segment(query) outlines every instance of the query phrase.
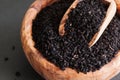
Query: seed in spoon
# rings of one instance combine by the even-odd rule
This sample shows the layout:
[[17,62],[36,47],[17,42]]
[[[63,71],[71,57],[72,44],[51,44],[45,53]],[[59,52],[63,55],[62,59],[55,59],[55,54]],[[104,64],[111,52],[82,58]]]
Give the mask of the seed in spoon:
[[[93,36],[92,40],[89,42],[89,47],[92,47],[99,39],[100,38],[104,31],[107,27],[113,18],[116,12],[116,4],[114,0],[105,0],[110,3],[108,10],[107,11],[106,17],[104,19],[103,23],[102,23],[102,25],[100,26],[99,31]],[[75,0],[71,6],[68,9],[64,15],[61,21],[60,26],[59,26],[59,33],[60,35],[63,36],[65,32],[65,30],[64,30],[64,26],[66,22],[66,19],[68,19],[68,15],[70,13],[71,9],[75,8],[80,1],[80,0]],[[81,0],[82,1],[82,0]]]
[[60,23],[59,28],[59,33],[62,37],[63,36],[65,32],[64,27],[65,24],[67,19],[68,19],[68,14],[70,13],[71,9],[74,9],[80,1],[83,1],[81,0],[75,0],[73,3],[68,9],[64,15]]

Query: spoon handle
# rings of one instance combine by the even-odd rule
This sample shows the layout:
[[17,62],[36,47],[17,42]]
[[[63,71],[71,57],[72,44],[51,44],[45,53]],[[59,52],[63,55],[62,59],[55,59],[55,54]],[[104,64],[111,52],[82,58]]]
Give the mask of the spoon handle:
[[92,47],[99,39],[109,24],[113,18],[116,13],[116,4],[114,0],[108,0],[110,3],[110,5],[107,11],[106,15],[102,24],[100,27],[98,32],[97,32],[89,43],[89,47]]

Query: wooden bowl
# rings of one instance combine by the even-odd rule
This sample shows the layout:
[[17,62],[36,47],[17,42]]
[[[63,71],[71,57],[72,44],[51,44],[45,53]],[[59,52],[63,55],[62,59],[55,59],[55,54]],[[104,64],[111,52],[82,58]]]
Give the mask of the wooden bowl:
[[120,50],[118,53],[112,60],[112,61],[105,65],[99,70],[97,70],[94,72],[89,72],[86,74],[79,72],[81,73],[78,73],[74,70],[70,68],[67,68],[63,71],[57,67],[53,64],[46,60],[41,54],[34,46],[35,44],[33,40],[32,39],[32,24],[33,18],[34,20],[36,16],[39,11],[45,7],[53,3],[54,2],[56,1],[54,0],[36,0],[30,7],[26,13],[22,24],[21,33],[21,38],[24,51],[27,57],[27,58],[34,69],[47,80],[108,80],[110,79],[120,72]]

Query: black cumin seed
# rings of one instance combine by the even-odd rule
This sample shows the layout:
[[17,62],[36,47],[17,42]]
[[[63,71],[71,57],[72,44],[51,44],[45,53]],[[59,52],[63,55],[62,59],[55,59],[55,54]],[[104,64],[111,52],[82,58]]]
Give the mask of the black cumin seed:
[[10,59],[7,57],[5,57],[4,60],[6,62]]
[[15,75],[16,77],[20,77],[21,75],[21,73],[20,72],[16,72]]
[[13,44],[12,48],[13,52],[15,50],[15,46]]
[[35,42],[35,46],[42,54],[47,60],[53,63],[57,66],[61,68],[63,70],[67,67],[69,67],[76,70],[77,72],[81,72],[85,73],[91,71],[99,70],[102,66],[110,62],[112,59],[118,52],[120,48],[120,18],[116,15],[107,28],[97,43],[91,48],[88,47],[88,44],[91,39],[93,36],[98,30],[98,29],[102,22],[105,16],[107,8],[107,6],[100,1],[102,0],[81,0],[83,1],[79,3],[75,9],[72,9],[68,16],[70,16],[69,17],[66,22],[65,27],[65,34],[62,38],[58,33],[58,28],[61,20],[68,7],[71,5],[74,0],[61,0],[43,9],[37,16],[33,21],[32,32],[33,39]]

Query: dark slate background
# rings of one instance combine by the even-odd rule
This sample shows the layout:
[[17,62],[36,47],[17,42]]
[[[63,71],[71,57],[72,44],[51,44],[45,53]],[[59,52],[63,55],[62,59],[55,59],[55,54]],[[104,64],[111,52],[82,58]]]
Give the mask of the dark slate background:
[[[20,33],[21,23],[24,15],[29,6],[34,0],[0,0],[0,80],[43,80],[32,68],[28,62],[26,58],[22,49],[20,38]],[[120,74],[113,79],[111,80],[120,80]]]

